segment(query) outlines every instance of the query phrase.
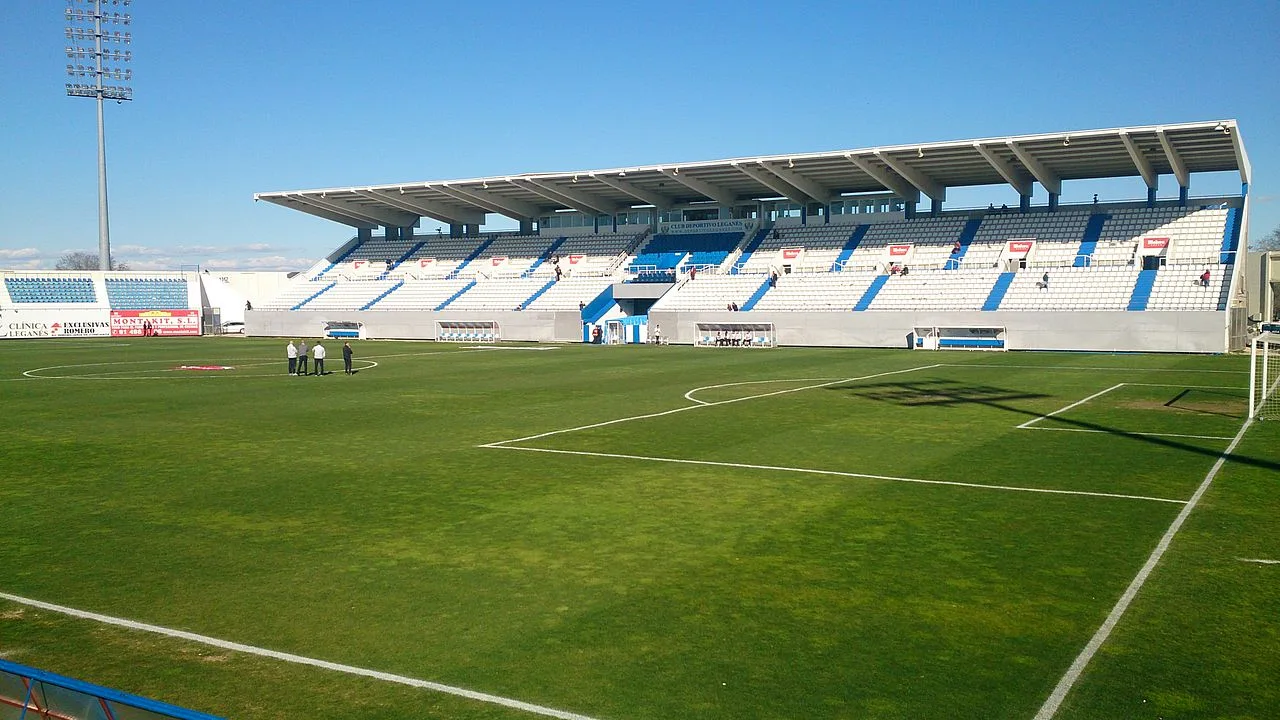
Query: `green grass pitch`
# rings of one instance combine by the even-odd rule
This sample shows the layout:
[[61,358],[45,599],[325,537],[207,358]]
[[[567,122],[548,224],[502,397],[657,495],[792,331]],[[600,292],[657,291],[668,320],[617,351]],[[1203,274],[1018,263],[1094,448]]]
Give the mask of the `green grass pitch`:
[[[340,344],[329,343],[328,377],[287,377],[283,341],[249,338],[10,341],[0,344],[0,510],[0,593],[495,696],[598,720],[853,718],[1032,719],[1244,424],[1248,364],[1242,357],[515,345],[492,349],[426,343],[356,342],[357,375],[341,374]],[[1280,563],[1280,510],[1280,423],[1255,423],[1222,467],[1134,601],[1057,711],[1057,718],[1280,718]],[[120,627],[0,598],[0,657],[230,718],[429,718],[537,720],[534,711]]]

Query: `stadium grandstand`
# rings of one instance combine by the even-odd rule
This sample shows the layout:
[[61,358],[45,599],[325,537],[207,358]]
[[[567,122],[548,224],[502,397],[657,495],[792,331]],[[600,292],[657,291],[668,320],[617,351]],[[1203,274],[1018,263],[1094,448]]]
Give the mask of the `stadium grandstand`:
[[[722,346],[797,345],[892,347],[980,346],[1007,349],[1220,352],[1246,345],[1248,316],[1243,255],[1247,233],[1250,167],[1237,122],[1228,120],[954,141],[702,162],[255,194],[255,198],[353,227],[356,234],[309,269],[280,282],[242,314],[249,335],[310,337],[357,330],[360,337],[398,339],[647,342],[659,325],[665,342]],[[92,334],[146,312],[208,313],[212,307],[244,307],[243,298],[201,273],[7,273],[0,294],[0,313],[56,311],[58,326]],[[1059,203],[1063,182],[1141,177],[1146,198],[1069,205]],[[948,188],[1015,188],[1017,206],[946,208]],[[1239,173],[1241,193],[1200,198],[1191,194],[1193,176],[1207,173]],[[514,230],[484,231],[486,219],[498,214],[515,222]],[[1173,176],[1177,196],[1160,197],[1160,176]],[[420,232],[423,218],[443,223],[449,231]]]

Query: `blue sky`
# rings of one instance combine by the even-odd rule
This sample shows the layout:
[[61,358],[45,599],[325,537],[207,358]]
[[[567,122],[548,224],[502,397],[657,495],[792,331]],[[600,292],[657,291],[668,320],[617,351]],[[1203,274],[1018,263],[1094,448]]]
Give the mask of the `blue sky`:
[[[508,2],[253,0],[134,0],[134,101],[106,108],[113,255],[137,269],[302,269],[353,234],[347,227],[251,199],[254,192],[621,166],[1136,125],[1237,118],[1253,165],[1251,232],[1259,236],[1280,225],[1280,1],[1065,3],[914,3],[905,11],[891,3],[710,1]],[[93,101],[64,96],[64,0],[3,0],[0,11],[0,268],[50,268],[66,251],[97,249],[96,127]],[[1065,184],[1063,202],[1143,196],[1139,181]],[[1017,202],[1008,186],[949,192],[949,206]],[[1192,195],[1239,192],[1239,177],[1193,177]],[[1177,195],[1176,181],[1163,177],[1161,195]]]

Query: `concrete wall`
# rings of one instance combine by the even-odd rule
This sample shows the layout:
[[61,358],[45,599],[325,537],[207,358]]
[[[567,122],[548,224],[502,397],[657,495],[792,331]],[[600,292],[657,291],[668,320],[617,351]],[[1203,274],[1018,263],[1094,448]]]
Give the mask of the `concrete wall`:
[[778,345],[856,347],[908,347],[908,337],[915,327],[1004,326],[1008,349],[1049,350],[1220,353],[1227,351],[1227,316],[1225,312],[1081,312],[890,312],[806,313],[660,312],[650,313],[650,324],[660,324],[672,343],[692,343],[696,337],[696,322],[774,322]]
[[[715,311],[711,312],[654,312],[648,317],[651,325],[660,324],[671,343],[693,344],[698,322],[774,322],[778,344],[788,346],[869,347],[908,347],[908,337],[915,327],[1005,326],[1008,349],[1085,351],[1221,353],[1228,350],[1228,320],[1226,312],[910,312],[784,313]],[[580,342],[583,334],[578,311],[410,312],[373,311],[252,311],[245,314],[249,335],[283,337],[321,337],[326,320],[363,321],[370,339],[435,339],[437,321],[497,321],[504,340],[547,342]]]

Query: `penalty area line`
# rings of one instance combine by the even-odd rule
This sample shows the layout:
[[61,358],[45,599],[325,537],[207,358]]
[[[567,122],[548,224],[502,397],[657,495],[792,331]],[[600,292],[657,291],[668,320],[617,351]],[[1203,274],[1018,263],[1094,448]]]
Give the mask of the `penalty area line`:
[[985,484],[889,476],[843,471],[704,460],[659,457],[585,451],[566,450],[495,444],[481,447],[521,451],[670,463],[810,474],[878,480],[897,482],[991,490],[1138,500],[1184,505],[1186,501],[1167,498],[1099,492]]
[[1186,503],[1159,541],[1147,560],[1116,603],[1104,621],[1069,667],[1035,716],[1033,720],[1052,720],[1068,694],[1082,675],[1096,653],[1106,641],[1168,549],[1188,517],[1208,490],[1229,456],[1233,453],[1253,423],[1251,418],[1245,421],[1229,445],[1220,455],[1190,499]]
[[365,677],[456,696],[561,720],[596,720],[588,716],[459,687],[363,668],[258,647],[197,634],[82,610],[1,592],[0,599],[35,608],[110,625],[157,634],[224,649],[347,674]]

